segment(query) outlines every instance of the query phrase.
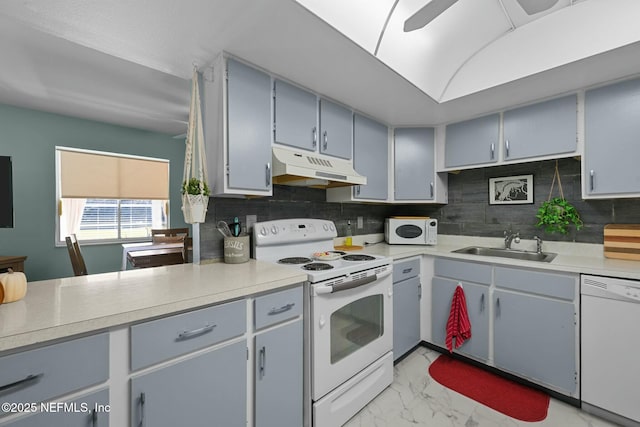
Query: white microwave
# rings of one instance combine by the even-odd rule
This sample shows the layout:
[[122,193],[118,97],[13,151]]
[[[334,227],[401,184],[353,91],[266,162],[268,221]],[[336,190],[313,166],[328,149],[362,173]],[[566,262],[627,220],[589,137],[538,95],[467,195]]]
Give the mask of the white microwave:
[[389,244],[437,245],[437,219],[425,217],[407,217],[405,218],[387,218],[385,221],[385,241]]

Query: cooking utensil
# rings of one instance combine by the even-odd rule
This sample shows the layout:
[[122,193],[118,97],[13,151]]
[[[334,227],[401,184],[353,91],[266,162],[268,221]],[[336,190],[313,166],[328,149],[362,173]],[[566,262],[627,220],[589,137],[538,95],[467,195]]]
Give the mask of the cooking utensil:
[[241,231],[241,224],[238,218],[239,217],[234,217],[234,222],[230,225],[230,229],[232,234],[234,237],[238,237],[240,235]]
[[217,226],[217,230],[225,237],[233,237],[229,225],[224,221],[217,221],[219,222],[215,225]]

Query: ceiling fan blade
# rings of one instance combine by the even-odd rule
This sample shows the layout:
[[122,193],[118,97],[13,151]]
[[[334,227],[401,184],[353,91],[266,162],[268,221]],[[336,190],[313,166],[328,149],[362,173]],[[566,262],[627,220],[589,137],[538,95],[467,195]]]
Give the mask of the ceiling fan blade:
[[404,24],[404,32],[410,32],[422,28],[432,21],[451,6],[459,0],[431,0],[431,1],[406,20]]

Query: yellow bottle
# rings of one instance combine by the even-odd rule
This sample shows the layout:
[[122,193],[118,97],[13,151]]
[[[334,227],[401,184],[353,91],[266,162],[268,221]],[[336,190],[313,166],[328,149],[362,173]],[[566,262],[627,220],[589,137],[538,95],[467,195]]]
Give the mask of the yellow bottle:
[[348,220],[347,225],[346,235],[345,240],[345,246],[352,246],[352,234],[350,220]]

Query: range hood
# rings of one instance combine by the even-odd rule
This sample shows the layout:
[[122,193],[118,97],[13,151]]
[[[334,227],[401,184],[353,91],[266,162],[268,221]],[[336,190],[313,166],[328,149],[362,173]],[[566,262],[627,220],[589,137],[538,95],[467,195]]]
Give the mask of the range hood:
[[300,186],[327,188],[356,185],[363,185],[367,183],[367,178],[355,172],[351,161],[298,150],[273,146],[272,157],[273,162],[272,179],[273,183]]

